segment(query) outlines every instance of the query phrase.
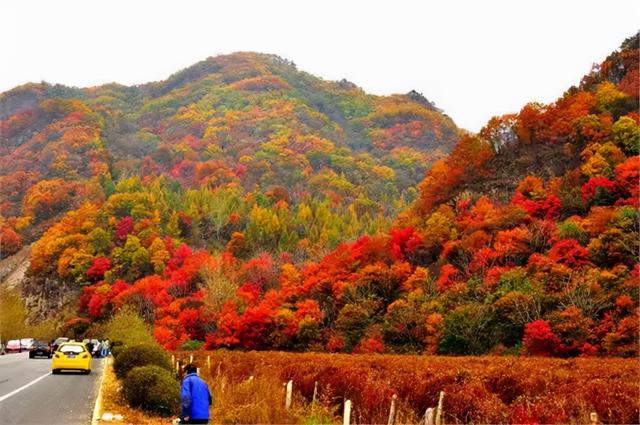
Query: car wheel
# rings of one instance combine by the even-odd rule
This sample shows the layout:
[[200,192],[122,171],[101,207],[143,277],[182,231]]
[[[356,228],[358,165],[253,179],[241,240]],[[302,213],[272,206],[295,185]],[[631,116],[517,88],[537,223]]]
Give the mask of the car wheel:
[[87,375],[91,373],[91,370],[89,369],[87,370],[85,370],[84,373],[85,374]]
[[35,356],[30,353],[29,356],[30,359],[33,359],[34,357]]
[[60,371],[57,369],[53,369],[52,372],[52,374],[59,374]]

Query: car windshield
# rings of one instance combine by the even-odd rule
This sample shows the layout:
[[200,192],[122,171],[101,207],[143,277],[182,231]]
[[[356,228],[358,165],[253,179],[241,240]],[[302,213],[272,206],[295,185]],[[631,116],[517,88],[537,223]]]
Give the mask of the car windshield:
[[85,351],[83,347],[78,345],[64,345],[58,350],[61,352],[65,354],[72,354],[70,353],[76,354],[81,353]]
[[19,341],[17,340],[11,340],[9,341],[8,341],[7,345],[10,346],[19,345]]
[[67,340],[70,338],[62,337],[61,338],[57,338],[54,342],[54,344],[58,345],[62,343],[63,342],[69,341]]

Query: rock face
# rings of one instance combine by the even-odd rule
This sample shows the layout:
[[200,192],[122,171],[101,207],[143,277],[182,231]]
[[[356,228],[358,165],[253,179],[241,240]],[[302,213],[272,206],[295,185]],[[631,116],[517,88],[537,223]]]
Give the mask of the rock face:
[[30,264],[30,258],[31,246],[24,248],[15,254],[0,261],[0,288],[11,291],[17,291],[21,293],[30,322],[34,323],[51,318],[70,306],[74,307],[81,292],[81,288],[77,284],[54,279],[30,276],[28,272]]
[[75,306],[82,289],[77,284],[54,279],[28,276],[22,282],[22,296],[24,300],[26,310],[29,312],[29,322],[34,323],[51,318],[55,316],[70,306]]
[[29,256],[30,258],[30,247],[26,247],[15,254],[0,261],[0,287],[7,290],[20,289],[22,281],[24,280],[25,274],[29,267],[30,263]]

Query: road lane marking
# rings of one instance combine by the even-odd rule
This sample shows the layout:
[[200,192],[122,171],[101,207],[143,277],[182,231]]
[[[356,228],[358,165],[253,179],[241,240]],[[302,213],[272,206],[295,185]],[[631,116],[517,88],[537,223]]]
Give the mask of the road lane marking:
[[25,389],[29,387],[48,376],[52,374],[49,372],[37,378],[32,381],[13,391],[1,397],[0,398],[0,402],[1,402],[16,394]]

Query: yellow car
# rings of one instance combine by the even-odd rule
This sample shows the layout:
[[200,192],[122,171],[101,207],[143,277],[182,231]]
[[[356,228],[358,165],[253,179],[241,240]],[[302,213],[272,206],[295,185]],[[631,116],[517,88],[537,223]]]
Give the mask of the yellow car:
[[91,372],[91,365],[92,357],[86,345],[80,342],[68,342],[60,345],[53,356],[52,365],[52,373],[56,374],[63,370],[80,370],[87,375]]

